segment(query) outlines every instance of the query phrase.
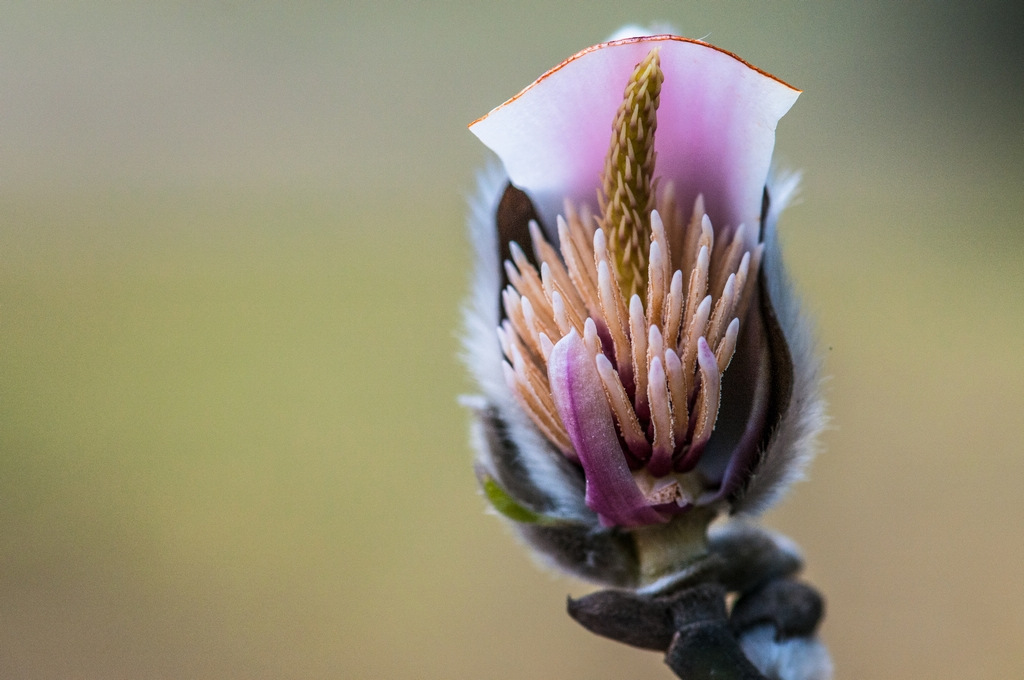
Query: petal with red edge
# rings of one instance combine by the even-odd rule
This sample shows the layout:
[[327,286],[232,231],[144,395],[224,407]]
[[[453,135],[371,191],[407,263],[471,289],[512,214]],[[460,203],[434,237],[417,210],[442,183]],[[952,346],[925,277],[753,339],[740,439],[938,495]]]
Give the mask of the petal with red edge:
[[661,92],[656,143],[658,177],[673,183],[681,206],[688,209],[699,193],[703,193],[707,211],[718,230],[757,222],[773,149],[776,124],[798,98],[799,91],[723,50],[698,41],[663,35],[626,39],[600,44],[578,53],[544,75],[512,99],[470,125],[470,130],[499,155],[512,182],[530,195],[549,229],[553,229],[565,199],[594,206],[615,113],[633,68],[654,48],[660,48],[660,61],[665,77]]

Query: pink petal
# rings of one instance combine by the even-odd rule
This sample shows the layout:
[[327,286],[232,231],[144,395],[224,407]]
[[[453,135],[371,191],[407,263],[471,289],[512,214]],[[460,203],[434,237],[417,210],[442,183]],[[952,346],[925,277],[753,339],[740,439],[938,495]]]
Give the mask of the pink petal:
[[661,66],[665,74],[658,115],[656,176],[674,182],[679,203],[687,212],[698,194],[703,192],[708,213],[717,230],[757,222],[774,143],[776,123],[796,101],[799,91],[725,51],[702,42],[666,35],[618,40],[588,48],[546,73],[515,97],[470,125],[470,130],[499,155],[512,182],[530,195],[548,227],[552,230],[565,198],[593,206],[610,137],[612,121],[633,68],[655,47],[660,47]]
[[593,356],[574,329],[553,347],[548,362],[548,374],[554,402],[583,468],[586,480],[586,504],[595,511],[606,526],[632,527],[664,522],[667,518],[649,505],[634,481],[623,453],[613,418]]

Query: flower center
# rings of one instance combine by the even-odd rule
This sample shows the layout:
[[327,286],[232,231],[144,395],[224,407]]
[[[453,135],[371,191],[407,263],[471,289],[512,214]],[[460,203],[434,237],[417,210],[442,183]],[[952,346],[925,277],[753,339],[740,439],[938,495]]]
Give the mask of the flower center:
[[537,427],[570,459],[577,458],[551,394],[546,363],[555,343],[576,330],[592,355],[617,425],[622,451],[641,490],[652,504],[693,502],[703,486],[695,469],[716,423],[721,392],[721,379],[736,350],[740,321],[751,304],[762,251],[742,226],[725,233],[724,243],[715,244],[715,232],[698,197],[691,220],[684,220],[669,182],[658,191],[653,179],[655,118],[662,78],[656,51],[652,51],[633,73],[616,117],[599,196],[600,216],[570,205],[557,222],[559,250],[550,244],[535,222],[529,226],[538,270],[516,244],[509,244],[513,260],[504,262],[509,285],[501,294],[506,318],[498,330],[509,385]]

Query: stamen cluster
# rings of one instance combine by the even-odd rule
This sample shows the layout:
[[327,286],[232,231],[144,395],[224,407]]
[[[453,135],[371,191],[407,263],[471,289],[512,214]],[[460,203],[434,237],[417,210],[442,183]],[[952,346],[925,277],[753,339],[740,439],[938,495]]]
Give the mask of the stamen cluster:
[[[729,241],[715,248],[713,228],[698,199],[692,219],[684,226],[668,190],[662,208],[673,217],[668,230],[659,210],[650,213],[646,302],[635,294],[627,301],[621,291],[604,232],[591,215],[567,209],[567,219],[558,218],[559,252],[545,239],[535,222],[530,228],[538,270],[517,245],[512,247],[512,261],[504,264],[510,284],[502,294],[506,318],[497,332],[506,359],[505,378],[534,423],[567,457],[576,457],[551,396],[546,364],[554,343],[574,330],[583,337],[599,372],[621,436],[624,454],[633,471],[646,470],[649,475],[634,474],[650,501],[687,503],[698,490],[684,474],[693,471],[714,428],[720,400],[722,377],[736,350],[740,321],[749,307],[762,249],[746,250],[744,229],[736,230]],[[681,234],[674,252],[668,233]],[[657,483],[655,479],[673,475],[669,483]]]

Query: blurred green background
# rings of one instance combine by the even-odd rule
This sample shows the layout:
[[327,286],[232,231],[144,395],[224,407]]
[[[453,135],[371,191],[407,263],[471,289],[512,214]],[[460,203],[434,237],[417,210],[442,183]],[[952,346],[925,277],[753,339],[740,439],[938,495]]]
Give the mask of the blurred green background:
[[564,615],[564,598],[588,587],[539,571],[477,496],[458,393],[471,389],[457,360],[458,307],[468,285],[463,203],[487,154],[464,127],[570,54],[628,22],[671,21],[686,35],[711,40],[806,91],[779,128],[777,157],[805,173],[803,201],[783,217],[789,267],[818,321],[834,425],[810,476],[766,521],[804,546],[810,579],[828,595],[824,631],[842,679],[1024,677],[1024,424],[1024,57],[1020,3],[602,2],[598,3],[225,3],[3,3],[0,37],[0,677],[13,679],[668,678],[658,656],[592,637]]

